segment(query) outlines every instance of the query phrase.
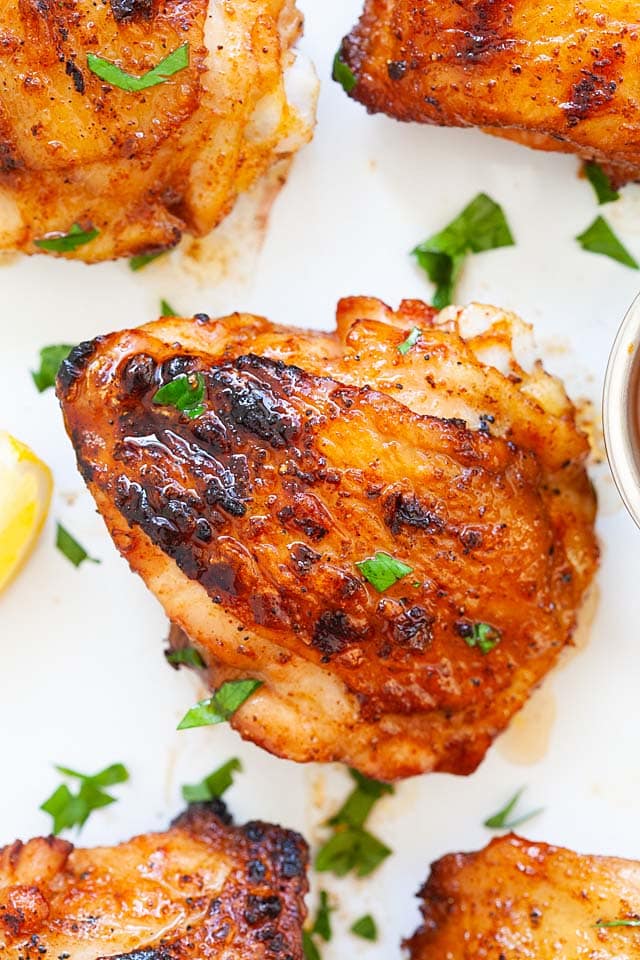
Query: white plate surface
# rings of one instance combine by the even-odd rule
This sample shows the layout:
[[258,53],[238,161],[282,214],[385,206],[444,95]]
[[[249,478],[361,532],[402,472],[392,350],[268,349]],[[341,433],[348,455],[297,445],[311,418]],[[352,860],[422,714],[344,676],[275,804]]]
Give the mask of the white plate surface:
[[[264,313],[275,321],[329,328],[340,295],[373,294],[394,305],[407,296],[429,298],[432,290],[407,253],[420,240],[446,224],[481,189],[503,204],[518,245],[470,259],[458,292],[459,302],[475,299],[513,309],[533,324],[546,367],[564,377],[574,398],[588,398],[598,408],[607,355],[620,320],[638,290],[640,275],[607,259],[582,252],[573,239],[600,211],[575,158],[536,153],[478,133],[403,125],[382,117],[370,117],[328,80],[333,53],[359,12],[359,0],[300,0],[308,21],[302,47],[314,59],[323,82],[316,139],[295,162],[288,184],[276,202],[262,253],[248,269],[237,268],[216,288],[158,263],[135,275],[122,263],[89,268],[39,257],[18,260],[0,269],[0,306],[4,333],[0,355],[0,425],[30,444],[55,470],[56,490],[48,526],[27,568],[0,600],[0,728],[2,732],[0,843],[48,832],[50,821],[37,807],[59,782],[53,762],[91,771],[120,760],[131,769],[131,783],[116,789],[121,801],[91,818],[81,836],[82,843],[110,843],[165,824],[181,808],[180,785],[200,778],[232,755],[241,756],[246,770],[226,797],[238,820],[261,816],[302,830],[313,844],[322,836],[321,823],[350,788],[343,768],[302,767],[274,759],[223,728],[176,733],[176,723],[200,692],[189,672],[173,673],[162,656],[165,621],[157,603],[117,554],[78,474],[52,391],[38,396],[29,377],[41,345],[76,341],[155,318],[160,297],[166,297],[182,312],[218,315],[238,309]],[[594,471],[601,503],[599,526],[603,552],[597,612],[582,632],[581,650],[547,680],[542,692],[472,777],[428,776],[405,783],[377,805],[370,826],[395,852],[374,876],[364,881],[322,879],[339,903],[334,942],[322,952],[327,960],[351,954],[380,960],[398,955],[400,938],[414,929],[419,915],[414,895],[432,860],[449,851],[481,847],[491,836],[481,825],[519,786],[528,785],[524,803],[546,811],[526,826],[526,835],[588,851],[640,857],[637,803],[640,790],[640,593],[637,569],[640,535],[624,511],[604,465]],[[629,248],[640,257],[640,188],[628,187],[621,201],[603,210]],[[55,519],[60,519],[101,563],[75,570],[53,546]],[[355,940],[346,930],[364,912],[374,913],[383,935],[376,946]]]

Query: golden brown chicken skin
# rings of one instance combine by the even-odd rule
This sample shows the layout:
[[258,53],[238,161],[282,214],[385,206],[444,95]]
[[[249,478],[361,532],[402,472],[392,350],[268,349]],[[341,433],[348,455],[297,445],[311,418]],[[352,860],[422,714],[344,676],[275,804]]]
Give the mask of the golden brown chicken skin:
[[[230,211],[238,194],[249,188],[276,160],[288,157],[311,136],[314,87],[302,82],[302,93],[294,93],[301,71],[292,49],[303,22],[292,0],[238,0],[230,5],[211,0],[79,0],[63,3],[34,0],[0,0],[0,249],[17,249],[28,253],[47,252],[37,244],[69,233],[76,224],[87,234],[98,233],[92,240],[62,254],[89,262],[161,250],[176,245],[184,233],[202,237]],[[130,91],[97,76],[88,59],[94,55],[135,77],[142,77],[186,44],[188,65],[153,87]]]
[[[440,315],[421,302],[405,302],[397,313],[375,300],[355,297],[338,305],[338,332],[326,334],[281,327],[257,317],[166,319],[78,346],[61,369],[57,390],[81,471],[119,549],[204,657],[211,687],[237,677],[258,677],[265,685],[234,715],[233,724],[243,735],[281,756],[301,761],[343,761],[374,777],[390,780],[432,770],[469,773],[569,642],[581,600],[598,563],[594,531],[595,498],[584,468],[589,447],[561,385],[536,365],[529,375],[513,361],[511,337],[524,335],[524,324],[492,307],[449,308]],[[153,401],[158,389],[180,375],[203,380],[204,398],[194,417]],[[356,565],[380,553],[406,564],[408,574],[380,593]],[[398,348],[416,325],[422,331],[419,341],[404,355]],[[485,354],[504,359],[505,373],[481,360]],[[480,324],[489,329],[462,337],[462,328]],[[492,649],[477,645],[481,634]]]
[[40,960],[44,957],[71,957],[76,960],[110,957],[132,960],[302,960],[302,926],[305,916],[307,846],[299,835],[257,821],[240,828],[231,825],[222,805],[194,805],[164,832],[146,834],[114,847],[82,849],[56,837],[18,841],[0,850],[0,952],[6,960]]
[[635,68],[640,40],[636,5],[622,2],[576,4],[565,2],[465,0],[451,4],[430,0],[417,4],[408,0],[367,0],[362,19],[342,45],[341,55],[358,80],[351,94],[372,112],[383,112],[397,118],[445,126],[476,126],[536,148],[574,153],[608,166],[618,183],[640,176],[640,76]]
[[613,921],[636,920],[640,917],[640,863],[611,857],[581,855],[562,848],[534,842],[511,835],[497,839],[479,853],[447,855],[432,866],[430,878],[421,891],[423,924],[408,944],[411,960],[532,960],[629,960],[640,957],[640,935],[633,926],[600,926]]

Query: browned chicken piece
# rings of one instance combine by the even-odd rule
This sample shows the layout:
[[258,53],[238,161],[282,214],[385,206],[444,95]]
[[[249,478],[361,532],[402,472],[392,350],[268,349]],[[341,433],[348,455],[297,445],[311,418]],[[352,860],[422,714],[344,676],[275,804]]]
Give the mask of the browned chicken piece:
[[265,823],[252,822],[241,828],[232,827],[222,805],[194,805],[164,832],[146,834],[114,847],[82,849],[54,836],[17,842],[0,849],[0,953],[5,960],[40,960],[44,957],[89,960],[106,957],[135,960],[302,960],[302,927],[305,916],[307,846],[299,835]]
[[618,1],[578,5],[569,2],[524,0],[509,3],[490,0],[460,0],[454,3],[426,0],[418,4],[409,0],[366,0],[363,17],[343,43],[340,55],[358,80],[350,94],[373,112],[383,112],[398,119],[447,126],[475,126],[539,149],[570,152],[608,167],[617,183],[640,177],[640,74],[636,70],[638,30],[636,5]]
[[[315,87],[311,67],[297,60],[293,47],[303,22],[292,0],[235,0],[231,5],[208,0],[79,0],[70,3],[51,3],[34,0],[0,0],[0,248],[44,253],[38,242],[58,239],[79,228],[92,239],[77,246],[54,243],[58,253],[90,262],[174,247],[185,232],[198,237],[208,233],[230,210],[238,194],[248,189],[275,162],[291,156],[312,135]],[[123,89],[113,77],[113,66],[137,79],[157,68],[165,81],[143,89]],[[107,80],[96,74],[94,56],[107,62]]]
[[[321,333],[277,326],[262,318],[237,314],[221,320],[169,318],[77,346],[59,373],[58,393],[81,471],[120,551],[201,653],[212,688],[239,676],[261,679],[265,684],[232,718],[241,734],[280,756],[300,761],[345,761],[369,776],[390,780],[433,770],[469,774],[568,643],[599,556],[594,535],[595,496],[584,468],[589,446],[560,383],[534,364],[529,374],[514,361],[511,344],[522,350],[528,329],[517,318],[490,307],[449,308],[441,313],[416,300],[403,303],[397,313],[376,300],[356,298],[339,303],[337,333]],[[357,564],[382,553],[406,575],[380,592]],[[154,400],[161,386],[179,379],[198,395],[190,415]],[[414,327],[420,338],[405,354],[398,350]]]
[[618,921],[638,921],[640,917],[640,863],[613,857],[580,855],[569,850],[523,839],[513,835],[498,838],[478,853],[447,855],[432,866],[430,877],[421,892],[424,923],[408,943],[411,960],[559,960],[627,960],[640,957],[640,931],[629,925],[603,926]]

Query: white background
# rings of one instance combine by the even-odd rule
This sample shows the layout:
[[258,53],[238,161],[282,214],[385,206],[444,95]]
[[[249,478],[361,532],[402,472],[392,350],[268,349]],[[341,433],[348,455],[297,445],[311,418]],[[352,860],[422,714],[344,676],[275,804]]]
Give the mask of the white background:
[[[332,55],[359,12],[359,0],[307,0],[300,4],[308,18],[303,48],[313,58],[323,82],[316,139],[296,161],[288,183],[275,204],[262,254],[214,289],[161,262],[135,275],[124,264],[87,267],[40,257],[16,260],[0,270],[0,301],[4,333],[0,356],[0,424],[31,445],[55,470],[56,490],[49,523],[28,568],[0,599],[0,728],[2,732],[0,843],[48,832],[50,821],[37,807],[60,781],[51,765],[56,762],[91,772],[118,760],[131,768],[131,784],[115,788],[121,801],[92,817],[82,835],[82,843],[108,843],[163,825],[181,808],[180,784],[198,780],[232,755],[241,756],[246,768],[227,798],[238,820],[259,816],[301,829],[313,843],[322,835],[318,826],[350,788],[341,768],[299,767],[270,757],[223,728],[176,733],[175,724],[200,693],[190,673],[170,671],[161,655],[167,626],[156,602],[116,553],[78,475],[53,394],[38,395],[29,377],[41,345],[76,341],[153,319],[163,296],[183,313],[251,310],[285,323],[331,328],[336,300],[342,295],[376,295],[395,305],[402,297],[431,297],[431,287],[407,254],[416,243],[446,224],[481,189],[503,204],[518,245],[478,256],[467,262],[457,300],[477,299],[515,310],[535,325],[539,348],[549,370],[563,374],[574,397],[599,401],[606,360],[615,331],[640,284],[640,273],[580,250],[573,239],[602,211],[637,258],[640,254],[640,189],[626,188],[623,201],[600,210],[575,158],[536,153],[475,132],[400,125],[383,117],[370,117],[329,80]],[[323,882],[341,904],[336,925],[343,935],[323,951],[327,960],[350,954],[379,958],[398,956],[400,938],[411,933],[418,919],[414,895],[432,860],[448,851],[477,848],[490,838],[481,821],[526,783],[524,806],[545,806],[545,813],[524,828],[528,836],[591,851],[640,857],[639,797],[640,599],[637,562],[640,534],[624,511],[604,466],[594,471],[601,501],[599,528],[603,549],[599,605],[582,650],[548,680],[537,706],[521,719],[509,753],[522,762],[525,742],[540,746],[537,763],[510,762],[499,743],[473,777],[428,776],[405,783],[377,806],[370,826],[395,852],[373,878]],[[101,563],[74,569],[53,546],[55,519],[60,519]],[[366,910],[374,914],[384,935],[375,947],[356,940],[345,931]]]

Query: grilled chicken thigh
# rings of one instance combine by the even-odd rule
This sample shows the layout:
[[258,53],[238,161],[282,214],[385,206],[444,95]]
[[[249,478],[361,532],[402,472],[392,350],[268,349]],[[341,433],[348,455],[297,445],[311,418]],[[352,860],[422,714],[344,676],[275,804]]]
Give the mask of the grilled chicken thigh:
[[[582,598],[598,563],[594,530],[595,498],[584,468],[589,446],[561,385],[535,363],[528,374],[513,359],[525,346],[527,329],[517,318],[490,307],[449,308],[440,313],[418,301],[404,302],[397,314],[377,300],[355,298],[339,303],[337,333],[320,333],[278,326],[258,317],[238,314],[221,320],[169,318],[79,345],[60,370],[57,389],[79,466],[119,549],[203,656],[212,688],[237,677],[257,677],[265,683],[232,718],[241,734],[281,756],[300,761],[344,761],[373,777],[390,780],[432,770],[470,773],[570,640]],[[178,382],[199,394],[186,413],[159,401],[161,385]]]
[[263,823],[250,823],[241,828],[231,826],[222,806],[196,805],[179,817],[165,833],[143,835],[111,848],[79,849],[59,838],[49,837],[14,843],[0,850],[0,952],[5,960],[40,960],[44,957],[70,957],[76,960],[115,957],[137,960],[287,960],[302,960],[302,926],[305,915],[307,849],[299,835]]
[[617,183],[640,177],[640,75],[635,68],[637,56],[637,7],[617,0],[603,4],[575,4],[558,0],[542,4],[532,0],[518,0],[514,3],[467,0],[451,3],[428,0],[417,4],[408,0],[367,0],[362,19],[341,47],[341,56],[358,79],[350,95],[373,112],[383,112],[395,118],[445,126],[476,126],[535,148],[574,153],[607,166]]
[[640,863],[611,857],[589,856],[510,835],[497,839],[478,853],[448,855],[432,866],[431,875],[421,892],[424,924],[409,942],[411,960],[476,960],[481,957],[485,960],[560,960],[629,960],[640,957],[639,931],[623,923],[640,918]]
[[[197,236],[207,233],[229,212],[238,194],[249,188],[276,160],[289,157],[311,137],[316,86],[311,67],[298,60],[292,48],[303,22],[292,0],[236,0],[232,5],[218,0],[76,0],[72,3],[5,0],[0,6],[0,248],[35,253],[76,229],[93,238],[81,244],[53,243],[53,251],[90,262],[173,247],[184,232]],[[137,79],[157,68],[165,81],[143,89],[123,89],[114,73],[114,66]],[[109,76],[105,80],[94,71],[106,68]]]

